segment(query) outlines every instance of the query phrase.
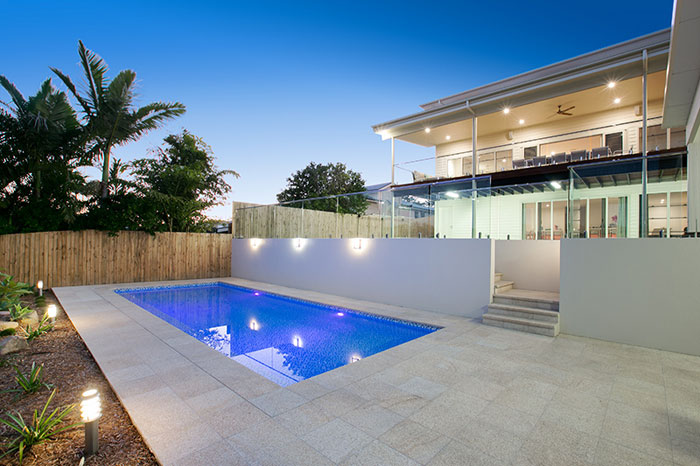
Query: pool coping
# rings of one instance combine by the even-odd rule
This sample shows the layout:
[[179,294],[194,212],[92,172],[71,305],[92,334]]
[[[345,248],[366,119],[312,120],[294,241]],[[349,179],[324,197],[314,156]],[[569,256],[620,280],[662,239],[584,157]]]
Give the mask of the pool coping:
[[[62,306],[146,443],[161,464],[175,464],[192,454],[210,447],[247,428],[381,371],[440,342],[477,325],[472,319],[365,301],[229,277],[209,279],[67,287],[53,289]],[[118,289],[213,283],[220,282],[394,319],[425,323],[441,328],[431,333],[376,354],[286,387],[282,387],[233,360],[114,292]],[[224,425],[217,425],[221,408],[238,413],[235,419]],[[328,459],[321,455],[317,460]]]

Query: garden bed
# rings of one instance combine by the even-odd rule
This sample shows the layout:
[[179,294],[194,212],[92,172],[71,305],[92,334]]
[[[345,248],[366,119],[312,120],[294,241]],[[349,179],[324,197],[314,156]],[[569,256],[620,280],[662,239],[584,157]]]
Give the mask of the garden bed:
[[[25,374],[29,374],[33,361],[37,366],[43,364],[43,378],[45,382],[53,385],[57,390],[49,409],[80,402],[82,392],[89,388],[98,388],[102,401],[102,416],[99,422],[99,452],[86,458],[85,465],[154,465],[158,464],[136,429],[94,360],[53,294],[46,292],[46,304],[56,304],[58,311],[54,329],[30,342],[28,349],[6,356],[0,356],[0,415],[7,419],[6,411],[17,411],[30,423],[34,409],[41,410],[52,391],[45,388],[34,394],[22,395],[6,392],[17,388],[14,364]],[[24,465],[77,465],[83,455],[84,441],[83,427],[79,426],[63,433],[44,444],[34,446],[29,452],[25,452]],[[0,434],[3,445],[12,439],[10,428],[0,425]],[[17,454],[13,454],[0,459],[0,466],[18,464]],[[65,426],[79,421],[79,406],[66,417]],[[33,305],[34,298],[22,299],[28,305]]]

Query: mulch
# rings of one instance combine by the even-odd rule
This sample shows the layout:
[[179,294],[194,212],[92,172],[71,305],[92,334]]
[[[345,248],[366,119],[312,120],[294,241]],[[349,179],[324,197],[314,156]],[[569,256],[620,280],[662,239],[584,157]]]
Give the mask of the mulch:
[[[34,361],[38,365],[43,364],[43,380],[58,389],[48,411],[56,407],[79,403],[82,392],[89,388],[98,388],[102,401],[102,416],[99,421],[99,450],[97,454],[85,458],[85,465],[157,465],[155,458],[132,423],[92,356],[53,294],[49,291],[45,293],[47,304],[57,304],[58,313],[54,329],[30,342],[29,349],[12,355],[0,357],[0,415],[6,418],[6,411],[18,411],[28,423],[35,409],[42,410],[51,390],[43,389],[34,394],[21,396],[5,391],[18,388],[14,378],[16,374],[12,364],[17,365],[24,374],[28,374]],[[78,465],[83,455],[84,433],[82,425],[61,434],[44,444],[34,446],[25,455],[23,464],[27,466],[43,465]],[[66,425],[80,422],[79,409],[77,405],[65,420]],[[12,439],[9,428],[0,425],[0,445]],[[0,458],[0,466],[19,464],[17,454]],[[34,307],[33,298],[29,298],[27,305]]]

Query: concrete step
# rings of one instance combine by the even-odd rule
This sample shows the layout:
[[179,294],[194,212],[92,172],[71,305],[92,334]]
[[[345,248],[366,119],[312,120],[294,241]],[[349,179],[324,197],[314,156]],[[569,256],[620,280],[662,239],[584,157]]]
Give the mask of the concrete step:
[[532,320],[487,313],[483,315],[482,320],[484,324],[504,328],[553,337],[559,335],[559,323],[543,322]]
[[498,315],[523,319],[534,320],[542,322],[559,323],[559,314],[558,312],[528,307],[510,305],[493,303],[488,306],[488,313],[494,315]]
[[494,293],[498,294],[513,289],[513,284],[515,284],[511,281],[500,280],[495,282],[494,287]]
[[494,275],[494,282],[498,282],[498,281],[502,280],[503,276],[503,273],[497,272]]
[[496,304],[500,304],[545,310],[559,312],[559,301],[554,299],[540,298],[521,296],[516,296],[505,294],[495,293],[493,297],[493,302]]

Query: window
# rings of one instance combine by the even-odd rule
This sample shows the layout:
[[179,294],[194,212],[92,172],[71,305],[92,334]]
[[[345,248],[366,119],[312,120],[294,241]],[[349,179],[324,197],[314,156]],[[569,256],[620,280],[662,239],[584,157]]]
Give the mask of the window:
[[607,236],[609,238],[625,238],[627,235],[627,197],[620,197],[616,198],[608,198],[608,203]]
[[[666,129],[659,125],[647,126],[647,150],[648,152],[660,150],[663,150],[667,148],[667,136]],[[639,135],[639,147],[641,153],[642,144],[643,131],[640,128]]]
[[526,203],[522,205],[523,212],[522,239],[529,240],[533,240],[537,239],[536,234],[536,203]]
[[513,166],[512,165],[512,150],[507,150],[501,151],[496,152],[496,165],[497,171],[501,171],[512,170]]
[[648,194],[648,237],[682,237],[688,225],[687,210],[687,192],[682,192],[666,192],[662,193]]
[[562,152],[569,153],[576,150],[585,150],[589,151],[595,148],[601,147],[602,143],[602,135],[597,135],[593,136],[590,136],[571,139],[549,143],[541,144],[539,152],[541,156],[547,155],[548,156]]
[[494,156],[495,156],[494,152],[479,154],[478,161],[478,173],[480,174],[489,173],[493,173],[495,170],[495,161]]
[[605,134],[605,144],[610,150],[613,155],[622,154],[623,150],[622,136],[622,132],[616,132],[618,133]]
[[462,160],[462,173],[465,175],[471,175],[472,173],[472,157],[470,156],[468,157],[463,157]]
[[537,146],[532,146],[534,147],[528,147],[524,148],[524,159],[528,160],[537,157]]
[[686,135],[685,128],[671,128],[670,148],[674,148],[683,147],[686,145]]

